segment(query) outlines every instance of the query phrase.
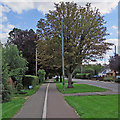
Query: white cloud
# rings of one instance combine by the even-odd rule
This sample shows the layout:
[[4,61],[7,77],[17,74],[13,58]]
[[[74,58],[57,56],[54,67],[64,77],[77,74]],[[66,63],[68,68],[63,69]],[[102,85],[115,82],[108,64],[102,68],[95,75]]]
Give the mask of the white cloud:
[[6,22],[8,20],[6,16],[3,16],[2,19],[3,22]]
[[11,11],[10,10],[7,6],[3,5],[0,5],[0,22],[3,23],[1,22],[6,22],[8,20],[4,13]]
[[108,51],[107,52],[107,53],[102,56],[105,57],[101,60],[100,58],[97,62],[93,63],[96,64],[94,63],[98,64],[99,63],[103,65],[104,64],[109,64],[110,55],[111,56],[113,56],[115,52],[115,46],[114,45],[116,45],[116,49],[118,54],[118,39],[107,39],[106,42],[112,43],[115,44],[111,47],[113,49]]
[[2,6],[2,11],[5,12],[9,12],[10,11],[9,7],[5,6]]
[[[59,2],[63,0],[36,0],[32,1],[34,0],[29,0],[29,3],[28,0],[19,0],[21,1],[17,0],[0,0],[7,8],[5,8],[9,10],[8,7],[14,11],[15,12],[19,13],[19,14],[23,12],[25,10],[36,9],[43,12],[44,14],[48,12],[50,8],[51,9],[53,10],[54,8],[54,2]],[[111,0],[96,0],[98,1],[92,0],[75,0],[73,1],[78,3],[78,4],[82,4],[82,5],[86,3],[87,2],[91,2],[93,7],[99,8],[101,13],[103,14],[110,13],[112,9],[113,10],[118,5],[118,1],[120,0],[112,0],[112,3]],[[66,0],[68,1],[72,1],[73,0]]]
[[[53,10],[54,8],[54,2],[59,2],[64,0],[29,0],[29,3],[28,0],[0,0],[0,3],[1,1],[2,5],[0,5],[0,17],[2,17],[2,19],[0,18],[1,19],[0,22],[2,21],[3,22],[7,22],[7,18],[4,13],[7,12],[9,12],[11,10],[16,13],[20,14],[25,11],[32,9],[37,9],[39,11],[43,12],[43,14],[47,13],[49,10]],[[92,2],[92,7],[95,8],[93,7],[99,8],[101,13],[104,14],[112,12],[110,11],[114,9],[115,9],[118,4],[118,1],[120,0],[96,0],[98,1],[92,0],[74,0],[75,3],[76,1],[79,5],[83,5],[87,2]],[[11,26],[7,24],[5,27],[4,25],[2,31],[6,32],[6,35],[4,33],[3,36],[5,36],[2,38],[5,38],[10,30],[15,26]],[[69,1],[74,1],[72,0],[66,0],[66,2]],[[115,27],[114,25],[114,29],[116,29]],[[2,13],[1,11],[2,8]]]
[[20,14],[24,11],[22,10],[29,10],[34,8],[34,4],[31,2],[23,2],[19,1],[21,2],[4,2],[4,6],[5,4],[7,6],[15,12],[18,12],[16,13]]
[[116,51],[118,54],[118,39],[107,39],[106,42],[113,43],[114,45],[110,47],[113,49],[108,51],[107,51],[106,55],[104,57],[106,60],[107,62],[109,60],[109,56],[113,56],[115,52],[115,47],[116,45]]
[[112,28],[117,30],[119,28],[116,26],[112,26]]
[[110,33],[111,36],[113,33]]
[[8,36],[8,34],[6,33],[0,33],[0,37],[1,41],[3,44],[6,43]]
[[7,42],[8,34],[15,26],[10,24],[5,25],[1,24],[0,25],[0,32],[1,30],[0,37],[1,41],[3,44]]
[[50,11],[48,10],[54,10],[54,3],[52,2],[45,2],[47,3],[43,2],[39,2],[37,3],[38,2],[34,3],[34,7],[39,11],[42,11],[43,13],[44,14],[48,12]]
[[118,0],[111,0],[113,1],[109,0],[103,0],[105,1],[101,0],[102,1],[99,0],[99,2],[95,2],[97,1],[93,2],[93,7],[99,8],[99,9],[102,14],[106,14],[109,13],[114,9],[115,9],[118,4]]

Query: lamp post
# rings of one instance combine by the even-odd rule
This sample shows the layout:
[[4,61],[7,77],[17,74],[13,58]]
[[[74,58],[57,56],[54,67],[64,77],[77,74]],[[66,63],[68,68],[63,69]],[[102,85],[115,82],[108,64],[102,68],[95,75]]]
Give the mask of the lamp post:
[[[116,65],[117,65],[116,62],[116,45],[114,45],[115,47],[115,54],[114,52],[115,59],[115,67],[118,67]],[[115,82],[116,80],[116,70],[114,71],[115,73]],[[115,69],[116,69],[117,68],[115,68]]]
[[37,75],[37,47],[36,49],[36,77]]
[[63,77],[63,92],[65,90],[65,86],[64,75],[64,44],[63,31],[63,20],[61,21],[62,27],[62,65]]

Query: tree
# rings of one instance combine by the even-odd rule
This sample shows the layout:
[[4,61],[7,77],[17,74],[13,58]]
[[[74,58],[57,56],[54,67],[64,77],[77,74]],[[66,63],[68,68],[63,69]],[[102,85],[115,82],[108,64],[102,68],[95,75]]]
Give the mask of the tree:
[[110,69],[114,70],[115,74],[115,79],[116,77],[116,73],[117,71],[120,72],[120,57],[117,53],[115,56],[111,56],[109,60],[109,63]]
[[46,76],[50,74],[51,73],[55,75],[55,74],[59,74],[61,77],[61,61],[62,63],[61,59],[61,55],[60,57],[61,51],[61,47],[59,46],[62,46],[57,43],[56,42],[55,40],[51,40],[47,39],[45,40],[40,40],[36,43],[39,43],[37,44],[38,56],[38,62],[39,68],[44,69],[46,72]]
[[[84,63],[82,62],[91,61],[96,61],[96,59],[104,57],[102,55],[106,53],[106,49],[107,50],[111,49],[108,47],[113,44],[107,43],[104,41],[106,40],[105,36],[110,35],[106,32],[107,28],[103,25],[107,22],[104,21],[104,17],[102,16],[101,15],[98,9],[92,9],[90,3],[87,3],[85,7],[79,6],[76,3],[72,2],[61,2],[57,4],[55,4],[55,10],[51,11],[50,10],[48,14],[45,15],[46,19],[41,19],[39,20],[37,25],[38,29],[37,28],[37,33],[39,36],[40,42],[39,40],[38,44],[45,43],[46,48],[48,48],[44,50],[49,52],[44,52],[46,53],[41,55],[47,60],[47,58],[52,61],[54,61],[54,66],[56,63],[56,66],[61,66],[61,55],[61,51],[59,51],[61,47],[61,32],[62,34],[61,27],[61,20],[63,20],[64,47],[65,65],[65,71],[68,76],[68,88],[72,88],[72,75],[77,65]],[[50,41],[51,45],[46,44],[46,41]],[[45,63],[49,66],[53,66],[53,64],[49,64]],[[55,44],[58,48],[58,50],[56,49],[55,48]],[[50,48],[46,46],[51,46]],[[50,50],[51,52],[53,54],[50,54]],[[56,57],[55,55],[57,55],[57,59]],[[44,63],[42,64],[41,62],[42,66]]]
[[14,28],[9,34],[8,43],[13,43],[18,46],[19,51],[22,51],[23,57],[26,58],[27,62],[28,60],[28,69],[27,74],[35,74],[35,61],[36,49],[36,45],[35,41],[39,40],[38,39],[38,38],[34,31],[31,29],[29,31],[27,30],[23,31],[25,30],[19,30],[21,29]]
[[[3,64],[2,69],[3,67],[3,74],[5,70],[6,75],[8,73],[9,73],[9,77],[12,77],[15,81],[17,86],[18,83],[22,83],[22,79],[27,69],[26,64],[27,66],[27,61],[23,58],[21,53],[19,51],[16,45],[8,44],[10,45],[5,45],[7,46],[3,47],[2,54],[2,58]],[[4,77],[3,80],[3,82],[5,78],[5,81],[8,77],[5,75],[6,76],[2,76]]]

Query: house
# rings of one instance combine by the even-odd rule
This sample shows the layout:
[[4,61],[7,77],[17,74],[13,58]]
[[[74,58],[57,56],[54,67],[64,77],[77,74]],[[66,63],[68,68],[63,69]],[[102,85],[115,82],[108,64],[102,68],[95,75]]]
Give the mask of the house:
[[[98,73],[98,76],[101,77],[115,77],[115,73],[114,70],[111,70],[108,65],[102,70],[102,71]],[[119,72],[117,70],[116,75],[119,75]]]

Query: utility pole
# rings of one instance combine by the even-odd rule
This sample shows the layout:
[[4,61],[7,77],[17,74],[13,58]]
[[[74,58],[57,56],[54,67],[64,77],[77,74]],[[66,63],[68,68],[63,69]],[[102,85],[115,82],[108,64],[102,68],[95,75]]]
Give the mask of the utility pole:
[[[116,44],[115,46],[115,51],[114,55],[115,59],[115,67],[117,67],[116,64],[117,66],[116,61]],[[114,71],[115,73],[115,82],[116,80],[116,70]]]
[[65,90],[65,86],[64,75],[64,44],[63,31],[63,20],[61,21],[62,27],[62,65],[63,77],[63,92]]
[[115,53],[114,53],[116,57],[116,44],[115,46]]
[[37,47],[36,49],[36,77],[37,75]]

